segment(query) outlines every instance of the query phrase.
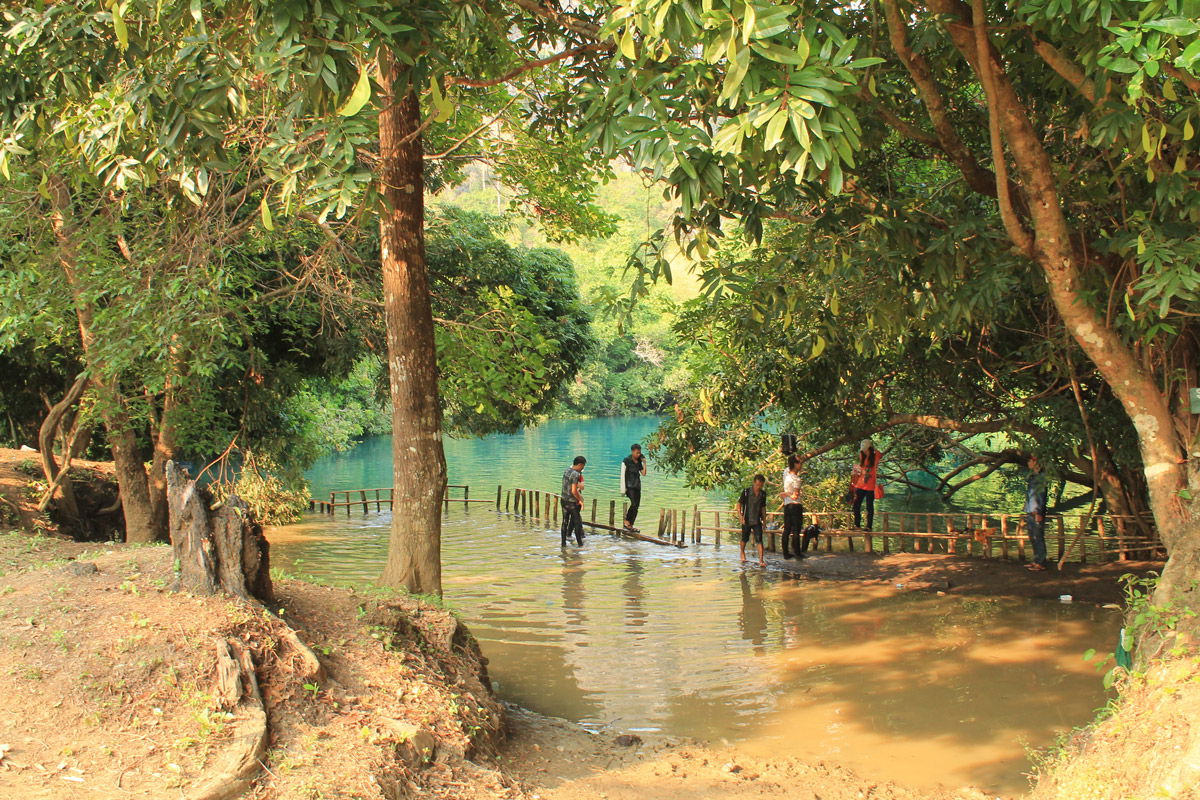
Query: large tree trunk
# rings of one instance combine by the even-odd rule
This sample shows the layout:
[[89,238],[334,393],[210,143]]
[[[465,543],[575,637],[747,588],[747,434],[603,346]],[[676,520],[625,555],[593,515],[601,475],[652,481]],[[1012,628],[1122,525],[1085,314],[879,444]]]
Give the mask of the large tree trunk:
[[418,98],[404,69],[385,50],[379,59],[383,109],[379,117],[380,139],[380,179],[386,207],[381,213],[381,260],[386,320],[393,430],[393,476],[394,498],[388,558],[380,581],[419,594],[441,594],[440,532],[441,500],[446,488],[446,468],[443,450],[434,327],[425,262],[423,158]]

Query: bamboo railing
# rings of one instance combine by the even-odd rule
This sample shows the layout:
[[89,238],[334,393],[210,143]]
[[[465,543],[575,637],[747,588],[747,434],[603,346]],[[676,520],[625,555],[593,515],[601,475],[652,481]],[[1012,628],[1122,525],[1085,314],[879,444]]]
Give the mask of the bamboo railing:
[[[1026,515],[950,512],[877,511],[873,531],[853,530],[850,511],[804,512],[804,526],[815,522],[823,529],[817,541],[817,549],[887,554],[893,552],[942,553],[989,559],[1029,560],[1032,554],[1026,531]],[[1155,560],[1165,558],[1165,549],[1149,517],[1108,514],[1048,514],[1044,525],[1049,558],[1060,563],[1117,560]],[[619,525],[627,510],[628,502],[609,499],[606,510],[595,497],[586,502],[582,514],[584,526],[658,544],[680,546],[706,543],[706,534],[711,534],[711,544],[719,547],[727,533],[736,541],[742,531],[733,510],[698,507],[659,510],[655,536],[646,531],[630,532]],[[495,499],[471,498],[469,485],[449,484],[443,499],[447,512],[453,504],[491,504],[497,512],[560,526],[562,515],[559,493],[525,488],[497,486]],[[393,508],[394,496],[391,488],[337,490],[329,493],[329,500],[310,500],[310,510],[333,515],[337,510],[370,512]],[[765,547],[777,552],[782,525],[782,511],[766,512]]]

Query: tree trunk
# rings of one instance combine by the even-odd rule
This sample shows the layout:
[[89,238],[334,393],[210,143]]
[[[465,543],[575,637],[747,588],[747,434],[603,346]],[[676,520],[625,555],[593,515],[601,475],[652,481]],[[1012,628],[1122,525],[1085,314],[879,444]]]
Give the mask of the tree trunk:
[[39,452],[48,488],[39,505],[39,509],[47,508],[57,493],[61,492],[63,512],[75,522],[77,538],[85,540],[90,532],[90,524],[80,510],[69,473],[72,456],[70,439],[64,436],[64,463],[61,468],[55,457],[54,447],[68,410],[81,398],[89,382],[86,374],[81,374],[60,401],[52,407],[39,429]]
[[[123,410],[107,412],[103,415],[108,432],[125,524],[126,543],[152,543],[158,539],[151,507],[147,475],[142,456],[135,435]],[[120,403],[120,399],[112,398],[113,402]]]
[[152,525],[156,539],[167,540],[169,532],[169,506],[167,494],[166,464],[176,457],[176,442],[174,422],[172,418],[175,404],[172,384],[169,380],[164,393],[161,413],[156,424],[152,426],[153,453],[148,478],[148,487]]
[[380,56],[381,110],[379,118],[380,140],[380,180],[386,208],[381,212],[381,255],[392,408],[394,501],[388,557],[380,582],[419,594],[441,594],[440,534],[442,498],[446,487],[446,467],[443,449],[434,328],[425,262],[423,158],[419,101],[405,69],[385,49]]
[[271,601],[273,596],[269,567],[269,547],[261,528],[253,519],[246,503],[234,495],[215,511],[211,509],[211,496],[191,479],[183,468],[171,461],[165,467],[170,513],[171,539],[178,571],[176,589],[207,595],[223,592],[248,600]]

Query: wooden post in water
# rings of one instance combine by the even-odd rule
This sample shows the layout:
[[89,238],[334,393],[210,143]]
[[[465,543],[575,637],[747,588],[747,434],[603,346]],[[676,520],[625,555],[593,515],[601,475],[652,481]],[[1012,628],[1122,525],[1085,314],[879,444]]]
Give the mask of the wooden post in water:
[[608,523],[610,527],[615,526],[615,508],[616,500],[610,500],[609,519]]
[[715,510],[714,515],[715,522],[714,525],[714,546],[719,548],[721,543],[722,537],[720,512]]
[[665,509],[660,509],[660,511],[657,528],[657,537],[662,538],[664,528],[665,520]]
[[591,522],[596,523],[597,507],[597,498],[593,498],[591,508]]
[[502,485],[498,485],[497,489],[496,500],[496,509],[497,511],[501,510],[501,505],[503,490]]
[[[463,487],[464,489],[464,500],[469,500],[469,495],[470,487],[471,486],[467,485]],[[469,506],[470,504],[464,503],[465,506]]]
[[366,490],[360,490],[360,497],[362,502],[364,514],[369,513],[369,506],[368,504]]
[[553,495],[553,516],[552,518],[555,523],[558,523],[560,519],[560,497],[557,495]]
[[699,544],[700,542],[700,516],[698,506],[698,504],[693,506],[692,523],[692,542]]
[[1057,519],[1058,541],[1058,562],[1062,561],[1065,548],[1065,541],[1066,537],[1065,532],[1065,525],[1063,517],[1060,514]]
[[507,514],[511,509],[511,490],[509,490],[504,492],[504,510]]

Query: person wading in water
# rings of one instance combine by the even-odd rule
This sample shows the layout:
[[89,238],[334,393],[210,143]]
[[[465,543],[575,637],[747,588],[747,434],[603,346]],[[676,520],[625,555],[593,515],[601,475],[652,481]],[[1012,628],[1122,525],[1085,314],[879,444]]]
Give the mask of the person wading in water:
[[636,530],[635,523],[641,501],[641,477],[647,474],[645,461],[640,444],[632,444],[630,455],[623,460],[621,466],[621,493],[629,499],[629,507],[624,518],[624,527],[628,530]]
[[583,481],[582,473],[587,461],[583,456],[577,456],[574,460],[572,467],[564,471],[562,483],[561,502],[563,515],[561,533],[561,546],[566,547],[570,535],[574,533],[578,545],[582,547],[584,536],[581,512],[583,505],[582,487]]
[[763,539],[763,526],[766,498],[764,487],[765,483],[765,476],[759,474],[754,477],[752,486],[743,490],[737,504],[737,513],[742,525],[740,545],[740,562],[744,564],[746,560],[745,547],[752,533],[757,547],[760,567],[766,567]]

